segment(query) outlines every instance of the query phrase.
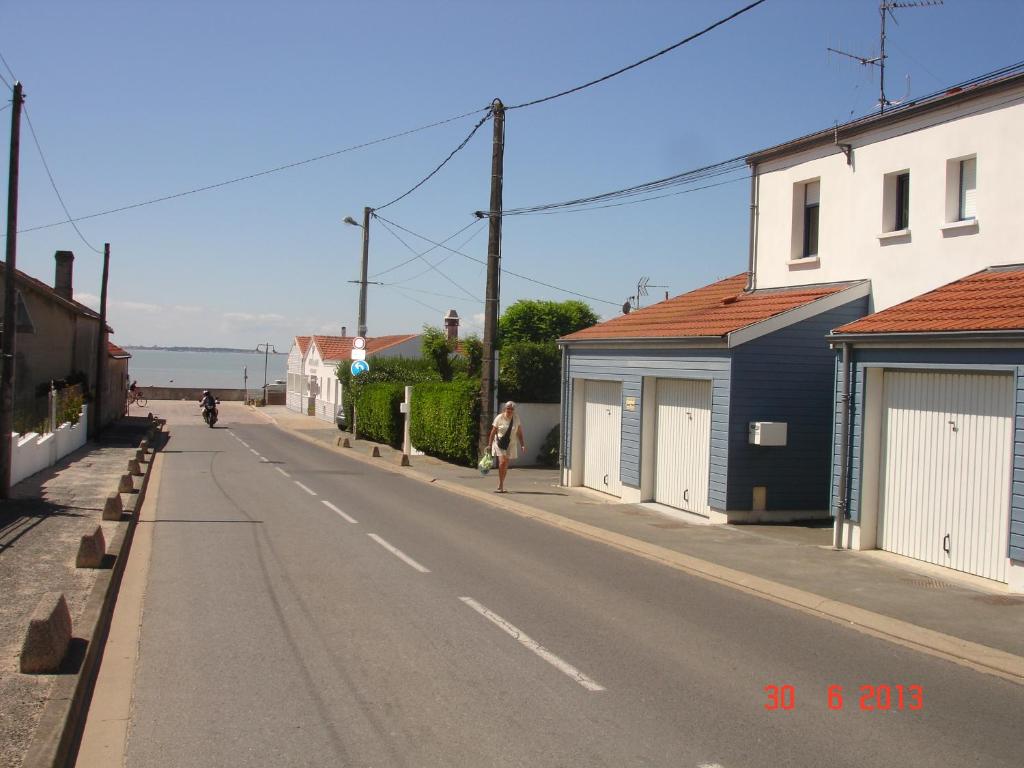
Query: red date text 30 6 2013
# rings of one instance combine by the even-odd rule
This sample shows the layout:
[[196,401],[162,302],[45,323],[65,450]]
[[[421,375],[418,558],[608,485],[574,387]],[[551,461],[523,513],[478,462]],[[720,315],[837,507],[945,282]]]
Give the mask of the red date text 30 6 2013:
[[[924,705],[924,689],[918,685],[905,686],[901,684],[892,685],[881,684],[879,685],[860,685],[857,693],[850,696],[851,707],[855,702],[861,711],[921,711]],[[764,708],[770,711],[791,711],[797,707],[797,697],[795,687],[791,685],[779,685],[769,684],[763,688],[766,697]],[[839,685],[830,685],[827,690],[827,705],[830,710],[842,710],[847,704],[843,686]]]

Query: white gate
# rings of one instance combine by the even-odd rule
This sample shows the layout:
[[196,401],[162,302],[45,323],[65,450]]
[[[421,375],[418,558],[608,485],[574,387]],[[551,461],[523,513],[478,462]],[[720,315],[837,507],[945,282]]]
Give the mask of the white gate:
[[657,386],[655,501],[701,515],[708,516],[709,464],[712,393],[711,382],[706,380],[658,379]]
[[619,478],[621,434],[621,383],[612,381],[591,381],[586,382],[584,389],[585,407],[584,461],[583,484],[590,488],[621,497],[621,483]]
[[886,371],[884,375],[883,419],[878,547],[895,553],[999,581],[1006,582],[1014,401],[1014,383],[1012,375]]

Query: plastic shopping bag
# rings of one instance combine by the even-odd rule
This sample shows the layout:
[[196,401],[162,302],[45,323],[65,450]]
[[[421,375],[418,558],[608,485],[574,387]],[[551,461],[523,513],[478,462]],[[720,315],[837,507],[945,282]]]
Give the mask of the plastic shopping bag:
[[478,462],[478,468],[482,475],[487,475],[494,465],[494,460],[490,450],[486,450]]

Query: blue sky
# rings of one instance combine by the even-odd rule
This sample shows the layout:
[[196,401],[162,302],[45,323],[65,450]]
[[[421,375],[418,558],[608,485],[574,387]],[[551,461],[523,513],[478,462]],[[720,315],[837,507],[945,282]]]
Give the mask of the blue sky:
[[[77,2],[58,0],[0,6],[0,51],[25,88],[29,114],[65,203],[76,218],[307,159],[483,107],[496,97],[512,105],[584,83],[655,52],[746,5],[746,0],[442,2],[265,2],[261,0]],[[355,332],[361,231],[340,221],[406,192],[461,142],[478,118],[470,118],[242,183],[81,222],[78,227],[95,248],[111,242],[110,317],[117,343],[251,347],[267,339],[286,351],[295,334]],[[877,73],[825,53],[829,45],[870,56],[878,47],[878,0],[770,0],[681,49],[600,85],[538,106],[507,113],[504,206],[514,207],[609,191],[741,155],[871,112],[877,99]],[[658,201],[594,211],[508,218],[503,231],[503,267],[600,300],[589,302],[603,318],[615,316],[641,276],[650,276],[650,302],[746,269],[749,183],[734,173],[735,182]],[[1007,0],[948,0],[940,7],[899,10],[888,36],[887,96],[921,95],[1023,59],[1024,3]],[[485,270],[478,262],[437,250],[427,255],[436,271],[419,260],[378,278],[401,284],[369,288],[369,335],[415,332],[455,307],[468,331],[481,332]],[[436,177],[381,215],[436,241],[472,222],[472,211],[488,207],[492,126],[488,122]],[[67,224],[18,235],[18,268],[52,284],[54,250],[74,250],[76,297],[97,307],[101,261]],[[23,122],[19,229],[54,223],[65,217]],[[376,221],[371,227],[370,277],[413,255]],[[506,274],[502,282],[502,307],[520,298],[574,298]],[[487,227],[476,225],[451,242],[476,259],[486,257]],[[4,147],[11,111],[0,111]],[[430,245],[401,234],[418,251]]]

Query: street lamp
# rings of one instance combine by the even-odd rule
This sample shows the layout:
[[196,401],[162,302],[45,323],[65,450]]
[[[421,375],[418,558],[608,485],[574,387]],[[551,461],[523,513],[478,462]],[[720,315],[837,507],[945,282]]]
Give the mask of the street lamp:
[[360,286],[357,335],[365,338],[367,332],[366,323],[368,254],[369,238],[369,226],[372,209],[365,206],[363,222],[361,225],[350,216],[344,216],[343,223],[363,228],[363,241]]
[[265,342],[257,345],[256,350],[257,352],[262,351],[265,353],[265,382],[263,388],[263,405],[267,406],[267,392],[268,380],[267,376],[269,351],[273,351],[276,355],[277,351],[273,344],[269,342]]

